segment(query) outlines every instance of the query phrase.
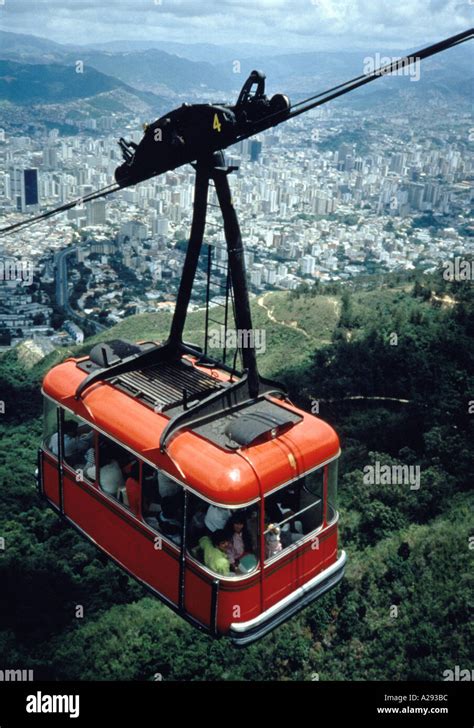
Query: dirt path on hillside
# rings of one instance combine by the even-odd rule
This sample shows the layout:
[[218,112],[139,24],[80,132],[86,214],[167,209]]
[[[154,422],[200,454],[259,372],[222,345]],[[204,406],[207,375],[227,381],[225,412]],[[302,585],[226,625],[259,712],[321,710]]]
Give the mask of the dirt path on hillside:
[[267,314],[268,319],[274,323],[284,326],[287,328],[297,331],[303,334],[306,338],[311,339],[312,337],[303,329],[299,327],[297,321],[293,321],[289,323],[282,321],[277,320],[273,313],[273,309],[269,308],[265,303],[266,298],[270,292],[268,292],[261,296],[257,299],[257,303],[260,307],[264,308]]

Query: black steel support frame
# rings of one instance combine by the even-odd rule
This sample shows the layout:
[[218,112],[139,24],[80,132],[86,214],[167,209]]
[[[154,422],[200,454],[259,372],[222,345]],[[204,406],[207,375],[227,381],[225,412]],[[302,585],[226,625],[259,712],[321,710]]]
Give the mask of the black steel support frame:
[[[82,381],[76,391],[76,399],[80,398],[87,388],[100,381],[109,380],[128,372],[155,366],[161,362],[180,361],[184,354],[196,356],[201,364],[221,364],[208,356],[204,355],[201,348],[195,345],[183,342],[184,327],[204,236],[210,179],[213,181],[223,218],[232,287],[234,292],[235,324],[238,331],[252,332],[252,321],[241,234],[228,180],[228,174],[237,168],[225,166],[223,152],[216,152],[209,158],[198,160],[195,166],[196,173],[194,207],[190,238],[187,250],[174,313],[169,336],[166,342],[125,358],[116,364],[93,371]],[[258,372],[255,347],[250,345],[243,348],[242,355],[244,370],[239,379],[180,412],[170,419],[160,439],[160,447],[164,451],[170,435],[185,426],[204,420],[261,398],[270,393],[282,397],[286,396],[284,388],[279,384],[261,377]]]
[[[222,326],[225,333],[228,331],[229,309],[229,299],[234,313],[234,305],[233,292],[231,284],[230,270],[227,263],[226,266],[225,285],[217,284],[218,289],[225,288],[225,304],[216,301],[216,304],[224,308],[224,321],[218,321],[210,316],[209,310],[211,299],[211,293],[212,263],[214,246],[208,243],[207,262],[206,304],[205,323],[204,355],[207,356],[209,348],[209,339],[208,335],[210,322],[216,323],[217,325]],[[222,363],[226,365],[228,352],[227,343],[225,339],[222,351]],[[233,358],[233,369],[232,373],[235,374],[235,362],[238,349],[235,350]],[[215,262],[215,267],[223,269],[224,265]]]

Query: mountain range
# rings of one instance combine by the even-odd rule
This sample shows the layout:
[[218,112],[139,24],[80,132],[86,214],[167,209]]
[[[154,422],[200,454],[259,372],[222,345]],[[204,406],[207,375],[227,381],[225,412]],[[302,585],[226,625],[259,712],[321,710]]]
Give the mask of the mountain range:
[[[35,36],[0,31],[0,97],[16,104],[46,104],[93,97],[104,92],[124,91],[157,112],[173,106],[177,99],[224,102],[233,100],[252,69],[257,68],[266,72],[268,93],[283,92],[296,100],[363,73],[365,60],[372,54],[361,51],[283,53],[275,47],[245,43],[234,46],[192,43],[188,45],[161,41],[114,41],[86,46],[65,45]],[[425,103],[430,100],[444,104],[470,105],[472,97],[472,51],[470,45],[465,44],[422,62],[420,82],[416,83],[405,77],[388,77],[338,102],[364,108],[368,106],[397,108],[409,98],[416,102]],[[74,73],[78,60],[84,64],[84,74]],[[400,52],[385,50],[381,56],[400,56]]]
[[76,72],[76,65],[65,65],[57,63],[46,63],[42,64],[22,63],[6,60],[0,60],[0,98],[14,104],[22,105],[35,104],[54,104],[73,100],[89,98],[107,92],[119,90],[136,96],[149,105],[161,103],[161,99],[150,92],[142,92],[129,86],[122,81],[118,79],[100,72],[93,67],[86,64],[81,72]]

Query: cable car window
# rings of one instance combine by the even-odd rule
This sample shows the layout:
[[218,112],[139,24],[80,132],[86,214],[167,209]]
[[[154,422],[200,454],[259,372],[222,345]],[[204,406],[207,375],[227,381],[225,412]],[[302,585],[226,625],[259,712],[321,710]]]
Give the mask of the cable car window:
[[272,494],[265,498],[265,559],[270,559],[288,547],[304,538],[305,536],[321,527],[323,519],[324,468],[320,468]]
[[159,530],[159,522],[158,518],[161,511],[161,500],[158,485],[158,470],[145,463],[142,466],[142,513],[144,521],[155,530]]
[[335,460],[327,466],[328,471],[327,482],[327,510],[326,519],[327,523],[333,522],[337,516],[337,492],[338,470],[338,460]]
[[90,480],[94,480],[88,472],[91,459],[94,457],[95,449],[95,442],[94,431],[91,426],[81,420],[69,412],[65,412],[63,423],[63,459],[66,464],[82,476]]
[[163,535],[177,546],[181,546],[183,515],[183,488],[163,472],[152,467],[147,464],[142,465],[142,483],[143,487],[142,512],[145,522],[155,530]]
[[57,406],[55,402],[45,397],[44,400],[43,425],[43,443],[46,448],[55,455],[58,455],[57,424]]
[[[139,516],[140,511],[141,488],[140,483],[140,464],[138,458],[127,450],[103,435],[99,435],[98,460],[98,482],[101,490],[118,501]],[[96,463],[91,469],[96,475]]]
[[258,505],[236,509],[230,509],[207,503],[196,495],[188,494],[187,545],[190,554],[212,572],[219,576],[240,576],[248,574],[256,570],[259,564]]
[[[63,445],[62,449],[64,462],[83,477],[91,479],[87,474],[88,456],[90,452],[94,453],[95,446],[93,429],[87,424],[69,412],[65,412],[63,420]],[[57,457],[59,448],[57,425],[57,405],[45,397],[44,404],[44,445]]]

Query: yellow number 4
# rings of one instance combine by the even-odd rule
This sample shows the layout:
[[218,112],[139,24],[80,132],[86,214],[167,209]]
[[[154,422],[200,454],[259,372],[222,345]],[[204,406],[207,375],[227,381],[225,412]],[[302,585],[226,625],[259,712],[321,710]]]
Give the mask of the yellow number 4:
[[221,132],[221,123],[219,120],[219,118],[217,112],[214,116],[213,127],[213,129],[219,131],[217,132]]

